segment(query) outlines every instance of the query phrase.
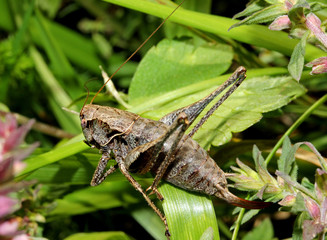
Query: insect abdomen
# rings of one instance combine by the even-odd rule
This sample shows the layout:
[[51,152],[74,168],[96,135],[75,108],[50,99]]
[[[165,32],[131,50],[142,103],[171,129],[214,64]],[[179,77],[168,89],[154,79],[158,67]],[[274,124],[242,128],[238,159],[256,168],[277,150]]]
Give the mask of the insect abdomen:
[[193,139],[188,138],[175,156],[175,159],[165,176],[165,180],[177,186],[187,190],[200,192],[205,193],[209,195],[213,195],[219,190],[215,187],[218,183],[222,188],[227,188],[227,182],[225,178],[224,173],[210,157],[205,150],[200,147]]

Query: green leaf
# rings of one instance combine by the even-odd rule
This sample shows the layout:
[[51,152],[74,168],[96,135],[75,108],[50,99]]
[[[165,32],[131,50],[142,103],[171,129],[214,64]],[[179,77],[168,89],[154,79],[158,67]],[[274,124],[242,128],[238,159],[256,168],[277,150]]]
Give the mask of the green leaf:
[[254,13],[250,16],[231,26],[229,30],[236,27],[244,25],[254,24],[270,22],[277,18],[278,17],[287,13],[287,10],[285,9],[283,4],[277,4],[275,5],[271,5],[265,8]]
[[[36,70],[38,73],[47,92],[49,92],[49,101],[53,111],[59,123],[61,124],[62,128],[71,133],[80,133],[80,121],[76,116],[62,110],[62,107],[68,106],[72,101],[66,92],[63,88],[59,83],[51,71],[48,67],[43,57],[35,47],[30,46],[29,53],[34,62]],[[74,105],[72,110],[78,110]]]
[[[95,45],[91,40],[72,30],[55,22],[47,20],[46,18],[42,18],[42,23],[46,26],[46,30],[49,35],[48,37],[55,36],[61,36],[55,39],[55,44],[60,50],[60,54],[67,58],[73,63],[92,72],[92,73],[99,74],[99,65],[104,65],[100,59],[98,55],[97,49]],[[47,47],[42,40],[42,34],[41,30],[36,26],[37,24],[35,18],[30,28],[30,33],[33,40],[37,45],[43,48]],[[52,55],[56,55],[56,53],[52,53]],[[50,49],[49,51],[54,51]],[[60,65],[60,61],[58,64]]]
[[253,156],[255,164],[256,171],[259,175],[263,182],[269,184],[267,183],[273,184],[277,186],[278,185],[276,181],[269,173],[266,167],[266,165],[264,161],[264,159],[261,153],[255,144],[253,147]]
[[206,46],[196,47],[188,43],[169,40],[163,40],[155,47],[151,48],[151,49],[142,60],[134,76],[129,89],[129,94],[130,104],[135,106],[143,102],[144,99],[158,95],[203,80],[212,78],[221,74],[227,70],[231,64],[233,53],[231,47],[227,45],[219,44],[213,47]]
[[[277,170],[275,174],[282,178],[285,182],[286,183],[290,186],[302,192],[306,195],[310,197],[314,200],[317,201],[317,199],[314,192],[302,185],[295,181],[288,175],[284,174],[284,173]],[[300,194],[296,195],[299,196]]]
[[56,162],[66,157],[68,157],[85,150],[89,149],[89,146],[88,146],[83,142],[80,140],[83,138],[81,134],[68,142],[48,152],[38,155],[27,158],[24,162],[28,165],[17,175],[18,180],[27,177],[25,176],[40,168]]
[[35,18],[33,22],[34,23],[29,26],[36,28],[38,32],[41,39],[42,44],[47,54],[51,61],[51,65],[54,69],[55,73],[62,77],[67,78],[71,78],[75,76],[75,72],[73,68],[70,64],[68,60],[62,50],[59,46],[56,39],[51,33],[48,29],[47,23],[42,15],[39,11],[36,11],[36,13]]
[[314,12],[322,10],[327,8],[327,4],[320,2],[312,2],[314,3],[310,3],[310,8],[311,12]]
[[[259,213],[260,210],[255,209],[251,209],[251,210],[246,211],[246,214],[245,212],[243,219],[242,217],[241,225],[247,222]],[[233,212],[233,214],[235,214],[240,211],[241,211],[241,208],[236,208]],[[234,222],[233,226],[230,228],[233,229],[236,227],[237,222]]]
[[288,13],[288,16],[291,21],[295,27],[298,26],[305,21],[305,17],[304,8],[308,9],[307,10],[311,8],[306,0],[300,0],[294,5],[293,6]]
[[[72,156],[68,156],[63,159],[54,162],[46,165],[42,165],[26,177],[24,180],[31,180],[36,179],[39,183],[48,184],[85,184],[89,184],[92,176],[101,156],[97,153],[84,153],[82,154],[76,154]],[[119,180],[123,179],[125,177],[120,174],[113,173],[110,177],[110,179]],[[33,163],[38,162],[42,163],[42,158],[37,158],[33,158]],[[52,157],[57,153],[53,152],[45,155]],[[109,162],[109,165],[114,165],[113,160]],[[72,147],[72,154],[75,153]],[[84,143],[81,143],[82,148]],[[28,164],[29,162],[32,160],[28,160]]]
[[35,6],[35,1],[31,1],[28,6],[27,10],[24,14],[24,16],[23,21],[15,35],[13,42],[12,41],[13,55],[16,56],[19,52],[19,51],[23,49],[24,47],[24,43],[26,32],[27,34],[28,26],[30,25],[31,21],[32,14],[34,10]]
[[0,7],[1,11],[0,18],[0,28],[6,31],[8,31],[10,32],[14,30],[16,26],[15,27],[15,22],[12,16],[12,9],[10,8],[11,4],[9,2],[5,1],[0,1]]
[[327,195],[327,173],[323,171],[317,171],[315,175],[315,183],[318,189],[321,193],[322,195],[326,197]]
[[301,40],[295,47],[291,56],[291,57],[290,61],[288,65],[288,69],[293,78],[299,81],[301,77],[304,64],[304,59],[305,51],[306,41],[309,35],[310,31],[307,31],[303,36],[301,39]]
[[262,240],[264,235],[264,239],[267,240],[273,239],[274,235],[273,226],[269,218],[267,218],[263,220],[261,224],[256,227],[251,231],[246,234],[242,239],[243,240]]
[[242,12],[238,13],[237,14],[233,16],[233,18],[237,18],[249,16],[254,13],[263,9],[269,5],[263,0],[256,0],[251,2],[250,2]]
[[72,215],[83,214],[96,211],[103,209],[107,209],[126,206],[137,203],[142,199],[141,195],[134,191],[131,185],[125,180],[123,181],[111,181],[105,182],[98,186],[94,187],[89,187],[73,192],[69,194],[65,195],[63,199],[56,199],[56,208],[50,212],[50,215]]
[[102,232],[84,233],[79,233],[73,234],[65,238],[64,240],[91,240],[89,239],[98,240],[131,240],[133,239],[123,232],[116,231],[113,231],[109,232]]
[[[277,162],[278,166],[278,170],[285,173],[285,174],[289,174],[291,170],[293,162],[295,161],[295,153],[296,149],[292,148],[292,146],[289,137],[286,137],[283,143],[282,152],[281,156],[280,157]],[[295,180],[297,179],[292,179]]]
[[172,240],[177,239],[200,239],[204,232],[210,227],[211,227],[213,231],[214,239],[220,239],[219,237],[218,226],[212,202],[208,196],[191,193],[181,189],[174,187],[166,183],[161,185],[159,189],[163,196],[164,196],[163,207],[167,220]]
[[297,0],[297,1],[292,7],[292,11],[293,9],[294,8],[305,8],[310,9],[310,6],[307,0]]
[[303,212],[298,215],[297,216],[294,224],[292,236],[292,240],[302,240],[303,238],[302,231],[303,231],[302,227],[304,219],[305,221],[308,217],[307,216],[307,212]]
[[135,207],[131,210],[131,214],[136,221],[155,239],[158,240],[165,240],[167,239],[165,235],[164,236],[165,229],[164,225],[160,219],[153,210],[149,207],[141,207],[135,208]]

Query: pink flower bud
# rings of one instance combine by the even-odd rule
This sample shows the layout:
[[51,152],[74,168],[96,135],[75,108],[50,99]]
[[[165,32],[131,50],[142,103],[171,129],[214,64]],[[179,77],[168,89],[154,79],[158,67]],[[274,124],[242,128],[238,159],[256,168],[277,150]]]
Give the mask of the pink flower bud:
[[296,199],[296,196],[292,195],[287,195],[287,196],[283,198],[280,202],[278,202],[279,205],[286,206],[291,206],[295,203]]
[[310,215],[313,219],[320,219],[320,208],[318,204],[313,200],[310,198],[306,198],[305,201],[305,205]]
[[315,36],[326,48],[327,46],[327,36],[323,30],[321,28],[321,22],[319,18],[313,13],[309,13],[306,17],[306,21],[305,23],[307,27]]
[[281,30],[290,28],[292,24],[288,16],[289,15],[284,15],[277,17],[269,26],[269,28],[270,30],[279,31]]
[[327,71],[327,57],[321,57],[319,58],[314,60],[305,65],[305,66],[310,67],[312,67],[312,72],[311,70],[310,74],[317,74],[326,73]]
[[285,2],[285,6],[287,10],[289,10],[293,7],[294,3],[292,0],[286,0]]

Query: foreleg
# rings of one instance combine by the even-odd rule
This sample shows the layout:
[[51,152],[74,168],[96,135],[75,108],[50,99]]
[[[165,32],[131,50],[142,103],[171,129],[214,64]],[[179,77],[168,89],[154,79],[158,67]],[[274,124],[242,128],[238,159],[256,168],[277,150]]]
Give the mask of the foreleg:
[[118,167],[118,165],[117,164],[113,166],[112,166],[103,174],[104,171],[107,166],[109,159],[110,161],[109,153],[103,153],[103,154],[93,175],[90,186],[96,186],[103,182],[107,176],[114,172]]

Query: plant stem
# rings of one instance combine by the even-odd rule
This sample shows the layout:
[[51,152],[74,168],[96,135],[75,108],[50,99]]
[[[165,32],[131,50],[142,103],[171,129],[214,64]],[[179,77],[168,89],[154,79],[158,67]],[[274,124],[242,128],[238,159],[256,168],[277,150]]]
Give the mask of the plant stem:
[[240,227],[243,217],[245,213],[245,210],[246,209],[242,208],[239,213],[236,223],[233,233],[231,240],[236,240],[237,238]]
[[[298,40],[290,39],[286,33],[279,31],[271,31],[266,26],[254,25],[245,25],[228,31],[228,28],[239,21],[233,19],[196,12],[184,9],[178,9],[169,20],[183,25],[224,37],[228,37],[234,40],[253,45],[277,51],[291,57],[293,49],[298,42]],[[151,1],[143,0],[136,1],[124,0],[105,0],[105,1],[139,11],[156,16],[165,18],[174,8],[163,4],[156,4]],[[316,58],[325,56],[325,52],[322,50],[308,44],[306,47],[305,61],[311,61]]]
[[312,112],[316,109],[323,103],[327,100],[327,94],[326,94],[317,101],[302,114],[297,120],[284,134],[279,140],[267,157],[265,161],[265,162],[267,166],[275,154],[276,152],[281,146],[286,136],[288,136],[305,120],[310,116]]

